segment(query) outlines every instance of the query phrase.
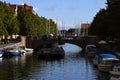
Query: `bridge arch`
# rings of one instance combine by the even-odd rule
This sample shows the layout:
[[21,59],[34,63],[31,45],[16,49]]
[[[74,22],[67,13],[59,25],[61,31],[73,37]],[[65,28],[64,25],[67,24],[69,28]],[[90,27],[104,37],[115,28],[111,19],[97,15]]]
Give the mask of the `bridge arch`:
[[77,45],[84,49],[87,44],[95,44],[98,39],[95,37],[83,37],[79,39],[69,39],[71,40],[65,39],[46,39],[48,40],[38,39],[34,38],[26,37],[26,41],[25,44],[26,42],[26,47],[35,49],[36,48],[40,46],[41,45],[53,43],[69,43]]

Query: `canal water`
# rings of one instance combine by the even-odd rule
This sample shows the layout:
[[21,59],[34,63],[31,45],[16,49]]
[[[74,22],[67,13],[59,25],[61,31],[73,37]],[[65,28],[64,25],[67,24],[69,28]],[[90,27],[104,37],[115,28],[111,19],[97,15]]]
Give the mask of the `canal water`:
[[98,71],[96,67],[93,66],[92,61],[88,59],[80,53],[82,49],[79,47],[78,46],[66,43],[65,45],[62,45],[65,50],[65,57],[63,59],[57,60],[42,60],[31,54],[27,54],[20,57],[16,57],[5,59],[7,58],[0,58],[0,80],[109,80],[109,74],[107,73],[103,73]]

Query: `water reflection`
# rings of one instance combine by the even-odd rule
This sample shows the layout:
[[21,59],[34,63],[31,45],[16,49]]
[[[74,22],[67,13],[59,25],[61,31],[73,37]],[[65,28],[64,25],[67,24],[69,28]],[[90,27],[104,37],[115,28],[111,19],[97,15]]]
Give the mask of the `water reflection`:
[[82,48],[78,46],[73,44],[65,43],[63,46],[64,51],[65,50],[66,55],[77,53],[81,52],[82,50]]
[[7,58],[9,59],[3,58],[2,60],[2,64],[0,66],[0,80],[109,80],[109,75],[105,73],[99,73],[99,72],[96,67],[93,66],[92,62],[88,59],[81,55],[80,54],[82,53],[78,53],[81,49],[77,46],[76,48],[74,44],[74,48],[71,44],[66,44],[62,47],[64,47],[66,54],[64,59],[56,60],[42,60],[35,56],[31,55],[26,55],[19,57]]
[[0,66],[2,63],[2,57],[0,57]]

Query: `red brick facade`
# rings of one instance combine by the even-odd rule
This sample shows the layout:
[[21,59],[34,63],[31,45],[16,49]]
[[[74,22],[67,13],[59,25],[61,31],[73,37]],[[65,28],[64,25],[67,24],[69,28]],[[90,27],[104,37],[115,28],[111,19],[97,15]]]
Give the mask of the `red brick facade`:
[[88,34],[88,28],[92,25],[88,23],[82,23],[81,26],[81,35],[83,36],[87,36]]
[[23,9],[31,12],[34,13],[33,7],[26,4],[20,5],[13,4],[9,4],[10,7],[14,9],[14,10],[16,17],[18,13],[22,10],[23,10]]

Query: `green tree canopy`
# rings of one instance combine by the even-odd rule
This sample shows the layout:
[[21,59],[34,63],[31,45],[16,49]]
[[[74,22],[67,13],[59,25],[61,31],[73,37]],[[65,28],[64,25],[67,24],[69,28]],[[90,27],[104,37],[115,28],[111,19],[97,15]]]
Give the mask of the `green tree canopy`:
[[[14,12],[14,9],[11,8],[10,5],[0,1],[0,36],[4,35],[8,35],[17,34],[25,36],[39,36],[47,34],[56,34],[57,27],[55,23],[52,19],[49,19],[49,20],[44,17],[40,17],[37,15],[31,12],[26,10],[22,10],[19,12],[18,13],[17,17]],[[50,29],[48,32],[48,28]]]
[[107,37],[116,38],[120,38],[120,30],[119,32],[120,28],[120,19],[119,21],[120,17],[120,0],[107,0],[107,5],[106,9],[102,9],[98,12],[94,18],[94,19],[89,30],[89,34],[97,35],[104,38],[109,38]]
[[[57,34],[55,33],[57,29],[56,27],[57,27],[55,23],[53,23],[55,22],[51,20],[53,19],[47,20],[47,19],[43,17],[39,17],[39,16],[34,14],[31,12],[29,12],[25,10],[21,11],[18,15],[18,18],[17,16],[20,26],[19,24],[20,28],[20,35],[29,36],[39,36],[47,34],[47,32],[49,35],[50,33]],[[49,33],[48,32],[48,30],[50,25],[50,29]]]
[[0,1],[0,18],[1,22],[0,20],[1,26],[2,27],[4,27],[2,29],[4,30],[1,32],[4,32],[4,35],[10,35],[19,33],[19,29],[17,20],[14,14],[14,12],[12,8],[9,8],[11,7],[7,4]]

